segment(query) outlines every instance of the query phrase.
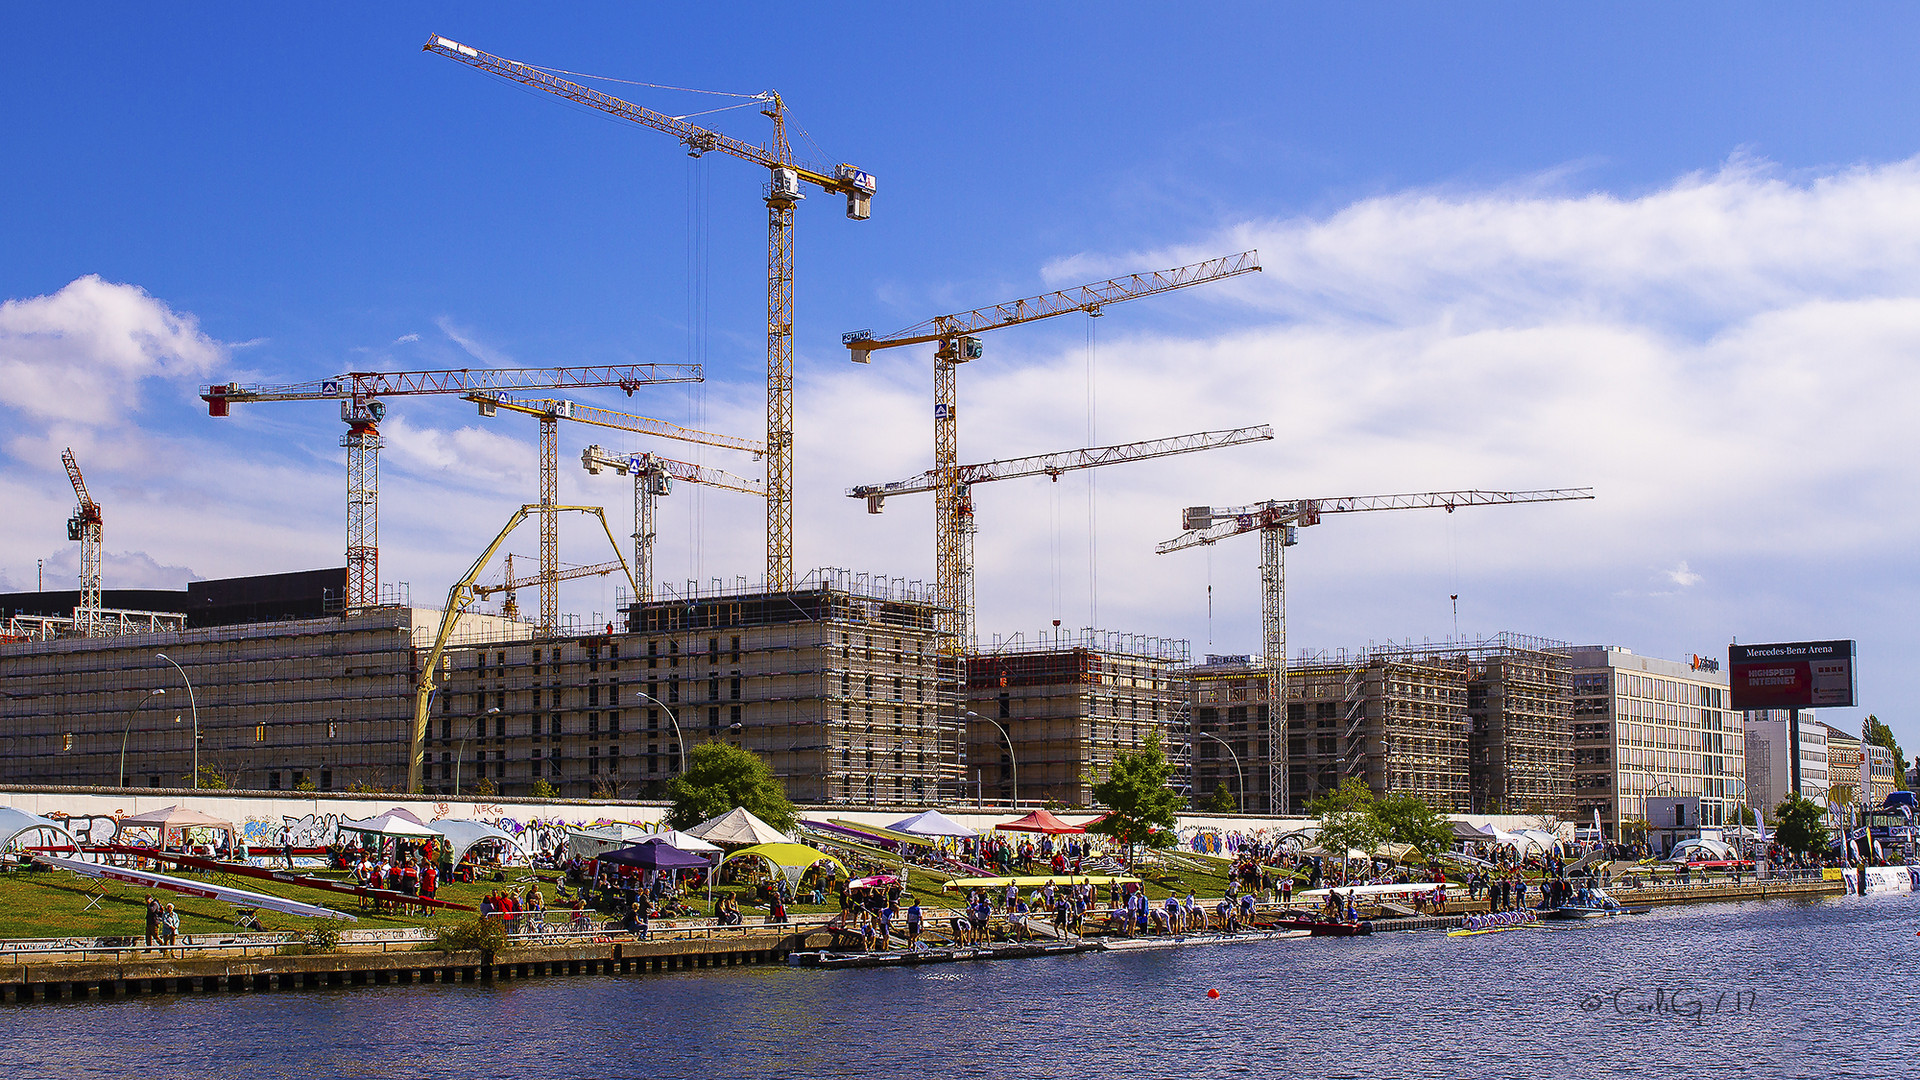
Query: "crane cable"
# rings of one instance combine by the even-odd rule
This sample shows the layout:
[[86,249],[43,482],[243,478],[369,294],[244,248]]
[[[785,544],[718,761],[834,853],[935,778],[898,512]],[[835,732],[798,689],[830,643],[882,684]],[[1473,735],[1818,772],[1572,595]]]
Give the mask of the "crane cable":
[[[1098,629],[1097,496],[1097,484],[1094,470],[1087,470],[1088,595],[1090,615],[1089,626]],[[1097,446],[1097,319],[1090,317],[1086,323],[1086,372],[1087,446]]]

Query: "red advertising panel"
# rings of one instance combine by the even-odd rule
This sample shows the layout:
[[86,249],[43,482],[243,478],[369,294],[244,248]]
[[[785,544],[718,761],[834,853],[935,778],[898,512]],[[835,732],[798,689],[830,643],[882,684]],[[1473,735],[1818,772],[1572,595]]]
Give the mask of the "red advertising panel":
[[1850,640],[1729,646],[1729,675],[1734,710],[1786,709],[1816,707],[1850,707],[1856,705],[1855,642]]

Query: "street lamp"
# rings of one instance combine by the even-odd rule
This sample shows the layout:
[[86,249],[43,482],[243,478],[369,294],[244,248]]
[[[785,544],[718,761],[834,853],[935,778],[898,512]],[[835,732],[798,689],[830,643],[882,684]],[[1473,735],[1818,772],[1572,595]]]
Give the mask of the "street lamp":
[[1197,733],[1213,740],[1227,749],[1234,762],[1238,776],[1240,804],[1240,809],[1245,812],[1244,798],[1245,794],[1244,783],[1244,773],[1237,755],[1226,741],[1211,732],[1202,731]]
[[1018,782],[1017,759],[1012,741],[1007,729],[996,720],[981,715],[969,710],[964,712],[965,716],[985,721],[991,724],[1001,733],[1007,744],[1009,752],[1009,761],[1011,766],[1013,807],[1017,809],[1018,805]]
[[183,668],[164,653],[157,653],[156,657],[172,665],[180,673],[189,693],[193,727],[192,788],[196,790],[200,787],[199,753],[200,737],[200,728],[197,715],[197,704],[192,685]]
[[146,704],[152,697],[166,694],[164,688],[156,688],[147,692],[146,696],[129,711],[127,723],[123,731],[123,741],[120,753],[118,787],[125,788],[125,757],[131,725],[138,710]]
[[[679,764],[680,770],[683,774],[687,766],[687,752],[683,735],[674,712],[669,706],[643,691],[635,690],[634,695],[636,699],[652,703],[665,711],[679,746]],[[738,730],[739,725],[735,724],[733,729]]]

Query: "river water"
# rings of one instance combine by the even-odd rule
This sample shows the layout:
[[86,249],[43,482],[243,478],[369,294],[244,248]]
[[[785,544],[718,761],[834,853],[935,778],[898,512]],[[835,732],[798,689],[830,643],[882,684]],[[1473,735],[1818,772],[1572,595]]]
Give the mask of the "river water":
[[0,1008],[0,1076],[527,1078],[618,1077],[1058,1077],[1621,1077],[1715,1076],[1902,1077],[1920,1074],[1920,1039],[1911,1027],[1920,968],[1920,896],[1884,896],[1667,908],[1635,917],[1466,937],[1420,932],[885,970],[738,968],[652,975],[543,978],[496,985],[428,985],[30,1004]]

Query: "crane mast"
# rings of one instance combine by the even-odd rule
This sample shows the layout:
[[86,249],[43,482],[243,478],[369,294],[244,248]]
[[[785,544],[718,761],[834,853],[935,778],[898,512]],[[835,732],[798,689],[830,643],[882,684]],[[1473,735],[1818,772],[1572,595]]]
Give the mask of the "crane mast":
[[1255,530],[1261,534],[1263,675],[1268,703],[1267,742],[1269,813],[1287,813],[1287,724],[1286,619],[1284,549],[1298,542],[1298,529],[1318,523],[1326,514],[1433,508],[1452,512],[1461,507],[1594,499],[1591,487],[1521,491],[1472,490],[1275,501],[1232,507],[1189,506],[1183,513],[1184,533],[1155,547],[1162,554],[1210,544]]
[[558,421],[566,419],[601,427],[658,435],[670,438],[761,453],[763,446],[750,440],[704,432],[637,415],[585,406],[565,399],[516,399],[504,393],[483,392],[465,395],[467,400],[477,403],[481,417],[493,417],[502,409],[534,417],[539,421],[539,515],[541,544],[540,613],[538,631],[542,637],[557,633],[559,566],[557,526],[558,446]]
[[86,638],[105,634],[102,613],[102,557],[103,521],[101,508],[91,497],[72,449],[65,448],[62,459],[77,500],[77,507],[68,522],[68,538],[81,544],[79,603],[74,612],[75,633]]
[[840,164],[830,173],[795,161],[787,136],[784,103],[777,91],[757,95],[773,127],[769,145],[751,144],[575,83],[527,64],[499,57],[434,34],[422,48],[475,68],[667,134],[680,141],[692,157],[716,151],[765,167],[771,176],[763,197],[768,213],[767,302],[767,501],[766,532],[767,590],[788,592],[793,586],[792,518],[792,345],[794,265],[794,209],[803,198],[802,182],[847,197],[846,212],[849,219],[867,220],[876,184],[872,175],[849,164]]
[[643,603],[653,600],[655,520],[657,497],[670,494],[672,482],[678,480],[764,497],[764,489],[760,482],[735,476],[718,469],[674,460],[647,453],[621,455],[610,453],[597,445],[590,445],[582,451],[582,464],[588,473],[596,475],[608,467],[619,474],[632,476],[634,483],[634,574],[637,585],[636,599]]
[[855,363],[867,363],[875,350],[937,342],[934,360],[934,448],[935,540],[937,628],[947,651],[956,656],[970,647],[965,614],[971,610],[969,538],[963,521],[971,512],[962,491],[957,450],[957,365],[980,358],[982,351],[975,334],[1079,311],[1098,317],[1108,305],[1261,270],[1256,250],[1163,271],[1140,273],[965,312],[943,315],[880,339],[863,329],[841,335]]
[[384,397],[619,386],[629,397],[641,386],[662,383],[702,381],[700,365],[643,365],[494,369],[447,369],[405,372],[351,372],[325,379],[295,384],[217,384],[205,387],[201,393],[212,417],[229,417],[232,403],[339,400],[342,421],[349,427],[340,444],[347,450],[347,606],[351,610],[380,604],[378,526],[378,454],[384,444],[377,427],[387,413]]
[[[972,485],[992,481],[1044,475],[1056,481],[1067,472],[1207,450],[1273,439],[1272,427],[1260,425],[1016,458],[956,467],[955,472],[959,488],[959,547],[955,578],[954,630],[964,649],[972,646],[976,605],[973,541],[977,528],[971,497]],[[937,491],[942,478],[933,470],[909,478],[880,485],[860,485],[847,490],[848,497],[866,500],[869,514],[881,513],[886,497]]]

